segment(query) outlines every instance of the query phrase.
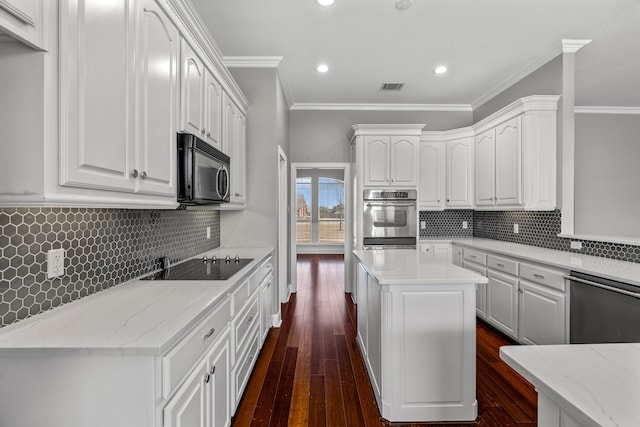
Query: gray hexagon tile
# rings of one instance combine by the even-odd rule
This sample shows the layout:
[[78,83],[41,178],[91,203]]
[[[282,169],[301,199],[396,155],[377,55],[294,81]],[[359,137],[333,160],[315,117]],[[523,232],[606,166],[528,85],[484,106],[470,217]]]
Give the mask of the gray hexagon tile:
[[[0,327],[146,274],[160,267],[157,260],[161,256],[168,256],[176,262],[220,246],[220,219],[218,211],[188,211],[46,208],[0,208]],[[46,253],[53,248],[63,248],[65,252],[65,275],[59,278],[47,279]],[[211,227],[211,239],[206,239],[206,227]]]
[[[474,210],[446,210],[444,211],[421,211],[419,214],[419,221],[425,221],[426,229],[419,228],[420,237],[472,237],[473,233],[473,220]],[[462,226],[463,221],[467,221],[468,228],[463,230]]]

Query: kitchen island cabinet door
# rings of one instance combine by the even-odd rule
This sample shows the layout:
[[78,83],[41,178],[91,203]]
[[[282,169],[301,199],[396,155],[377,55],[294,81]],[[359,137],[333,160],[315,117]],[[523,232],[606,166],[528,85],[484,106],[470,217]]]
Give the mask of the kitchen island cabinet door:
[[367,347],[367,359],[372,377],[372,385],[377,395],[381,395],[382,347],[382,322],[381,299],[381,288],[375,278],[369,275],[367,279],[367,334],[368,338]]
[[357,326],[358,338],[363,356],[366,361],[367,353],[367,318],[368,314],[367,303],[367,282],[368,274],[362,265],[363,264],[358,263],[357,276]]

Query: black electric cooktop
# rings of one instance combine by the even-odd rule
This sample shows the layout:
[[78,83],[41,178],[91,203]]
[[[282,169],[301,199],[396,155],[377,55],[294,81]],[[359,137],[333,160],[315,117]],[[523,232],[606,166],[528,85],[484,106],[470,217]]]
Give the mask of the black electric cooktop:
[[225,258],[212,258],[192,259],[170,267],[164,270],[142,278],[142,280],[227,280],[251,262],[254,259],[240,258],[239,257],[233,258],[227,257]]

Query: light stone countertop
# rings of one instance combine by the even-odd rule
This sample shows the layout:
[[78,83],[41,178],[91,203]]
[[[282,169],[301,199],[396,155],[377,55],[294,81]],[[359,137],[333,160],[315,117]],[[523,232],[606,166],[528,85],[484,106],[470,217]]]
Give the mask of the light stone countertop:
[[94,354],[162,354],[174,345],[183,334],[195,326],[227,293],[274,250],[266,248],[219,248],[205,253],[209,256],[239,255],[244,258],[255,259],[227,281],[145,281],[136,279],[83,298],[0,329],[0,354],[18,351],[47,353],[52,351],[60,353],[80,352]]
[[440,260],[417,250],[407,249],[386,249],[384,250],[353,250],[354,255],[362,262],[369,273],[376,277],[380,285],[423,284],[474,284],[487,283],[487,279],[478,274],[454,265],[449,262]]
[[500,348],[500,357],[535,386],[539,393],[544,394],[583,426],[640,426],[640,343],[632,344],[587,344],[528,346],[508,346]]
[[506,256],[510,256],[567,270],[577,271],[596,276],[640,286],[640,263],[628,262],[564,251],[555,250],[532,246],[482,238],[450,238],[449,241],[456,245],[489,251]]

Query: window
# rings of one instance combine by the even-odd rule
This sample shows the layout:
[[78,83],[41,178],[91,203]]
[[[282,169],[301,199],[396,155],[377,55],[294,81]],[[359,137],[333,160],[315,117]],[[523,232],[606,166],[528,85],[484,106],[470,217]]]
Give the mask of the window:
[[[344,180],[322,175],[324,170],[306,170],[299,172],[296,181],[296,215],[297,221],[296,238],[297,244],[320,245],[344,245],[345,226],[344,209]],[[310,176],[300,176],[305,174]]]

